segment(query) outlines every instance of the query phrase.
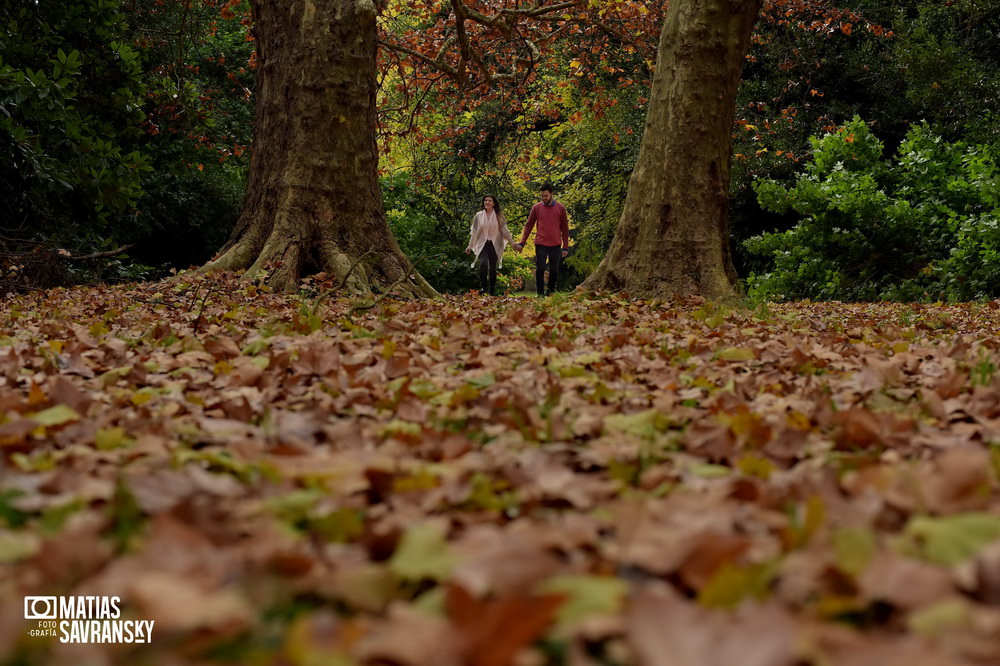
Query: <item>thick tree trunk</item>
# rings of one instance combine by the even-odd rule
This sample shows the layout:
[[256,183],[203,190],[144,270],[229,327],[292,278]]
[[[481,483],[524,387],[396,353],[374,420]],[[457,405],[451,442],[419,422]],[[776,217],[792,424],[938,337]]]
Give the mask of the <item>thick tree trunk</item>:
[[[433,289],[418,275],[406,278],[410,265],[388,228],[377,179],[375,51],[376,47],[375,8],[372,0],[252,0],[258,59],[255,134],[248,189],[241,215],[227,245],[206,269],[246,270],[249,277],[265,275],[272,288],[294,290],[305,270],[325,271],[340,281],[346,277],[348,291],[380,291],[400,281],[396,288],[412,295],[433,294]],[[356,261],[371,249],[364,261]]]
[[624,209],[608,254],[584,285],[595,289],[624,290],[636,295],[665,298],[695,294],[718,299],[732,294],[736,276],[729,247],[728,206],[732,128],[737,87],[754,23],[762,0],[671,0],[659,45],[658,60],[640,153],[630,181]]

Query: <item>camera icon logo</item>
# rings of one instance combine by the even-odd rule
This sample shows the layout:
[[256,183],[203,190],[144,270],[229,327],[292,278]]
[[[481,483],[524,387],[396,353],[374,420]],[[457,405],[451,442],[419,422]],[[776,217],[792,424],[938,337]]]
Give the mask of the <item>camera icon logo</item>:
[[27,620],[44,620],[57,619],[58,611],[57,597],[53,596],[26,596],[24,599],[24,618]]

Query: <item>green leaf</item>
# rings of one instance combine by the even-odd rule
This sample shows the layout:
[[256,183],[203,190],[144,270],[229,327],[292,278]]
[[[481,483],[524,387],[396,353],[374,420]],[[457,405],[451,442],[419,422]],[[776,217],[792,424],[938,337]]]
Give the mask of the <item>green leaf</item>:
[[23,560],[37,553],[41,546],[40,540],[33,533],[0,530],[0,564],[9,564]]
[[108,510],[111,523],[110,530],[110,535],[116,546],[116,550],[121,553],[131,550],[138,538],[145,524],[145,517],[134,495],[123,477],[119,477],[116,484],[114,493],[108,506]]
[[655,409],[649,409],[644,411],[627,414],[616,414],[608,416],[604,421],[605,432],[616,432],[630,434],[643,439],[653,439],[660,432],[666,431],[670,424],[669,417]]
[[928,607],[920,609],[912,613],[907,620],[907,624],[911,631],[924,636],[933,637],[955,629],[968,623],[971,618],[969,603],[960,598],[949,598],[941,601]]
[[290,523],[296,523],[305,519],[316,504],[323,496],[322,492],[316,489],[309,488],[296,490],[270,498],[266,501],[266,505],[277,517]]
[[427,579],[441,581],[447,578],[455,565],[455,558],[449,551],[446,535],[446,526],[439,522],[428,522],[413,526],[403,535],[395,552],[389,563],[390,570],[404,580],[418,581]]
[[466,378],[465,381],[469,384],[478,388],[485,388],[491,386],[497,381],[494,373],[490,372],[476,377]]
[[925,516],[916,516],[910,520],[903,532],[901,544],[904,550],[911,552],[928,561],[948,566],[958,564],[976,555],[983,547],[1000,538],[1000,515],[981,513],[967,513],[958,515],[936,518]]
[[28,521],[30,514],[16,507],[13,502],[19,497],[24,496],[24,491],[20,490],[7,490],[0,492],[0,519],[10,527],[18,528],[22,526]]
[[357,510],[345,508],[337,510],[323,516],[309,520],[310,531],[314,532],[326,541],[335,542],[348,542],[361,535],[364,529],[363,514]]
[[567,595],[567,599],[560,607],[556,617],[556,625],[554,631],[558,634],[567,632],[586,618],[597,615],[614,615],[621,611],[629,587],[623,579],[609,577],[588,575],[565,575],[552,578],[542,584],[540,591],[544,593],[559,593]]
[[733,470],[727,466],[707,463],[697,463],[689,466],[688,471],[693,475],[702,478],[721,478],[730,474]]

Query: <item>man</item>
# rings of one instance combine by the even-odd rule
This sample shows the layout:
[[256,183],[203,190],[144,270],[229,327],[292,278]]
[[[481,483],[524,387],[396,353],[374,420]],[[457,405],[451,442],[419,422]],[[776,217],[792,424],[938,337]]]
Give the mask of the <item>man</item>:
[[[546,183],[540,189],[541,202],[537,203],[532,207],[520,241],[512,246],[519,252],[522,250],[533,228],[537,225],[535,239],[536,279],[536,289],[539,297],[553,293],[556,287],[560,260],[568,255],[569,231],[567,212],[565,207],[553,199],[553,187]],[[549,272],[548,287],[546,292],[544,278],[547,262]]]

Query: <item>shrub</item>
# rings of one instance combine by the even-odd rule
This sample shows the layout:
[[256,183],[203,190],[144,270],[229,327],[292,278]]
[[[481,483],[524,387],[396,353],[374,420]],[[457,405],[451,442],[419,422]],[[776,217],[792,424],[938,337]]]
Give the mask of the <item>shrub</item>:
[[139,134],[141,92],[139,53],[124,40],[124,17],[116,3],[105,0],[83,2],[74,0],[61,3],[36,3],[3,13],[0,19],[0,196],[8,213],[0,223],[5,234],[34,239],[51,238],[60,243],[91,233],[103,238],[117,234],[131,222],[129,210],[142,194],[140,175],[149,169],[147,156],[128,147]]
[[795,213],[800,219],[787,231],[761,234],[744,241],[750,253],[768,256],[774,264],[769,272],[752,274],[747,280],[751,297],[776,299],[899,300],[961,300],[1000,295],[1000,271],[996,267],[1000,252],[998,193],[1000,176],[994,152],[990,147],[945,142],[925,124],[911,128],[893,161],[882,161],[882,144],[858,117],[835,132],[811,140],[815,156],[791,187],[768,179],[754,184],[761,207],[779,214]]

